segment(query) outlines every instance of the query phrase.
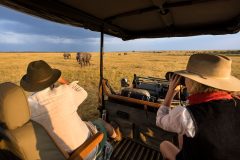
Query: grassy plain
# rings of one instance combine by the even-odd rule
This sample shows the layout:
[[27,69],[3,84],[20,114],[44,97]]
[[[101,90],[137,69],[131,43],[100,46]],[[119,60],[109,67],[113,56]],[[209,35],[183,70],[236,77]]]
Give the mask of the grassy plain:
[[[91,66],[81,68],[75,59],[76,53],[71,53],[72,58],[68,60],[63,60],[63,53],[59,52],[53,53],[23,53],[0,53],[0,83],[8,81],[18,84],[21,77],[25,74],[28,63],[32,61],[41,59],[46,61],[53,67],[61,70],[63,76],[70,81],[78,80],[80,85],[85,88],[88,93],[88,98],[79,108],[79,112],[84,120],[98,117],[98,95],[99,73],[99,53],[92,53]],[[160,52],[127,52],[127,56],[120,52],[106,53],[104,55],[104,77],[108,79],[113,88],[118,91],[120,88],[120,79],[124,77],[128,78],[129,82],[131,82],[134,74],[144,76],[163,77],[167,71],[171,71],[184,69],[190,54],[196,53],[201,51],[162,51]],[[227,54],[233,59],[232,72],[236,77],[240,78],[240,51],[232,51],[231,54]],[[203,51],[204,53],[209,52],[221,54],[225,54],[230,53],[227,51]]]

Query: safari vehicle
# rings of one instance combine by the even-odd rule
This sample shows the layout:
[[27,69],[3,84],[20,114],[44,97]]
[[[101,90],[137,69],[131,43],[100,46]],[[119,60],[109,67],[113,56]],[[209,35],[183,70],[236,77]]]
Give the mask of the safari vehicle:
[[[155,126],[155,119],[157,110],[161,105],[160,101],[156,101],[143,98],[149,96],[144,93],[136,91],[140,88],[135,87],[134,91],[138,97],[129,95],[133,90],[129,89],[127,94],[117,94],[111,89],[110,84],[105,78],[103,68],[104,34],[118,37],[124,40],[129,40],[141,38],[182,37],[200,35],[210,35],[231,34],[239,32],[240,28],[240,0],[133,0],[129,1],[125,0],[115,0],[111,1],[107,0],[98,1],[80,0],[82,1],[70,0],[1,0],[0,3],[7,7],[52,21],[84,28],[101,33],[100,46],[100,70],[99,101],[99,110],[103,116],[108,121],[115,121],[119,126],[124,138],[123,140],[115,145],[111,159],[119,159],[147,160],[162,159],[159,149],[159,143],[163,140],[168,140],[178,145],[177,134],[166,132]],[[13,145],[10,150],[20,158],[24,157],[23,154],[32,154],[27,152],[40,153],[42,145],[35,149],[25,149],[27,143],[22,142],[24,146]],[[54,158],[56,159],[66,159],[70,156],[64,156],[60,158],[58,155],[63,153],[59,151],[50,156],[59,158]],[[3,150],[1,159],[14,159],[9,158],[10,154]],[[163,81],[154,81],[153,85],[161,86]],[[74,157],[77,159],[82,159],[81,154],[76,153],[80,156]],[[8,132],[14,134],[17,129]],[[41,159],[53,159],[47,156]],[[84,144],[85,148],[89,146]]]

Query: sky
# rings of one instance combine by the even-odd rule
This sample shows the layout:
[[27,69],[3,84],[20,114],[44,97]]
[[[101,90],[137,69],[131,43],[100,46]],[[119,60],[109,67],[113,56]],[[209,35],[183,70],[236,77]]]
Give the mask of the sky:
[[[100,33],[67,25],[60,24],[25,14],[0,6],[0,52],[22,51],[51,52],[63,52],[88,51],[90,52],[99,51],[100,41]],[[239,34],[215,36],[210,35],[206,36],[181,37],[175,38],[166,38],[144,39],[126,41],[122,41],[121,39],[106,35],[104,40],[104,51],[145,51],[168,50],[236,50],[240,50],[240,32]]]

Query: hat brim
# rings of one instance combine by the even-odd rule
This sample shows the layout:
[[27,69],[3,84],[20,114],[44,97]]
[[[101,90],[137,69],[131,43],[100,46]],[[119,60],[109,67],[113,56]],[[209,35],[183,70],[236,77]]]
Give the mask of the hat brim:
[[57,69],[53,69],[52,74],[52,76],[46,81],[38,83],[36,82],[31,82],[31,83],[27,81],[26,76],[26,75],[23,76],[20,82],[21,87],[26,91],[31,92],[35,92],[40,91],[46,88],[51,86],[53,84],[59,79],[61,75],[61,71]]
[[225,78],[207,77],[203,77],[199,75],[192,73],[189,72],[185,70],[181,70],[179,71],[175,71],[174,73],[179,75],[190,79],[205,85],[215,88],[227,91],[240,91],[240,80],[233,76],[228,77],[230,78]]

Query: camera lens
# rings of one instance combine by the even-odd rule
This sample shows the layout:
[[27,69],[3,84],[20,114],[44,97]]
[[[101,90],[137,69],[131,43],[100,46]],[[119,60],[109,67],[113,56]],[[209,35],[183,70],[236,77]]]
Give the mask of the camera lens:
[[[168,72],[165,74],[165,78],[169,81],[172,76],[173,76],[174,72]],[[181,76],[179,84],[181,85],[185,85],[185,78]]]
[[180,82],[179,81],[180,85],[186,86],[185,85],[185,78],[183,77],[181,77]]
[[165,78],[169,81],[170,79],[174,73],[172,72],[168,72],[165,74]]

